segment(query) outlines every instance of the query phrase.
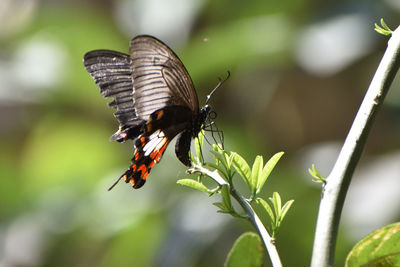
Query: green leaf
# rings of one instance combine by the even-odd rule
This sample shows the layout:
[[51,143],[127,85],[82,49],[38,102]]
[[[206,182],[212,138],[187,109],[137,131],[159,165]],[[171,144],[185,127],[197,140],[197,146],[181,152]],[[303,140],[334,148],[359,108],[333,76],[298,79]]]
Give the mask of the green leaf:
[[225,214],[229,214],[233,215],[232,211],[224,210],[219,210],[216,212]]
[[256,195],[257,187],[259,178],[261,175],[263,168],[263,157],[259,155],[255,158],[252,168],[251,173],[250,183],[251,187],[251,193],[253,197]]
[[219,145],[215,144],[213,144],[212,147],[213,151],[217,152],[221,154],[222,154],[222,150],[223,151]]
[[267,201],[265,201],[265,200],[261,198],[257,198],[257,202],[262,205],[262,206],[265,210],[269,216],[272,222],[275,222],[275,217],[274,213],[271,208]]
[[204,137],[204,130],[200,131],[197,137],[196,139],[195,137],[195,143],[194,141],[196,154],[198,162],[199,163],[201,163],[202,156],[202,152]]
[[390,29],[384,21],[382,17],[380,21],[381,22],[381,26],[382,25],[384,29],[389,30],[390,30]]
[[216,151],[212,150],[214,151],[209,151],[213,154],[216,164],[220,164],[220,163],[224,164],[224,160],[223,156],[220,152]]
[[227,177],[227,173],[226,173],[225,169],[224,169],[220,166],[216,164],[210,163],[206,163],[206,166],[208,166],[217,170],[225,177]]
[[251,171],[249,166],[245,160],[238,154],[233,152],[232,155],[233,153],[232,163],[236,170],[242,178],[245,181],[251,191],[251,182],[250,184]]
[[265,165],[263,169],[260,177],[258,180],[256,193],[259,193],[261,190],[264,184],[272,171],[277,163],[280,159],[283,156],[284,152],[278,152],[272,157],[271,157]]
[[219,202],[216,202],[212,204],[220,209],[218,212],[225,212],[225,213],[227,212],[223,203]]
[[235,242],[232,248],[229,253],[224,265],[226,267],[246,267],[263,266],[264,249],[260,238],[257,234],[250,232],[246,232],[239,237]]
[[271,203],[272,202],[274,209],[274,211],[277,216],[278,219],[280,214],[281,208],[281,198],[278,192],[274,192],[272,198],[270,198]]
[[203,184],[199,182],[192,179],[181,179],[177,181],[178,184],[183,185],[189,187],[193,189],[199,190],[209,194],[210,192],[211,194],[211,190],[210,190]]
[[216,160],[220,161],[220,162],[227,167],[231,167],[228,165],[232,164],[230,162],[229,156],[230,158],[230,152],[225,151],[221,149],[218,145],[214,144],[213,146],[213,150],[210,152],[215,156]]
[[223,185],[221,189],[222,202],[225,207],[227,211],[233,211],[233,207],[232,207],[230,195],[229,190],[227,185]]
[[316,168],[314,164],[313,164],[311,169],[309,168],[308,170],[310,175],[314,177],[314,179],[312,179],[314,182],[326,184],[326,179]]
[[189,153],[189,158],[191,162],[197,162],[193,155],[193,154],[190,150]]
[[346,261],[346,267],[365,266],[387,266],[389,267],[400,266],[400,223],[394,223],[381,228],[374,231],[358,242],[348,255]]
[[232,156],[232,152],[223,150],[223,155],[226,163],[227,169],[228,171],[231,168],[233,155]]
[[382,26],[383,27],[379,26],[376,22],[375,25],[375,31],[383,35],[387,36],[392,34],[393,32],[387,25],[384,21],[382,17],[380,21],[380,22]]
[[286,202],[282,208],[280,212],[280,221],[282,221],[290,208],[294,202],[294,200],[290,200]]

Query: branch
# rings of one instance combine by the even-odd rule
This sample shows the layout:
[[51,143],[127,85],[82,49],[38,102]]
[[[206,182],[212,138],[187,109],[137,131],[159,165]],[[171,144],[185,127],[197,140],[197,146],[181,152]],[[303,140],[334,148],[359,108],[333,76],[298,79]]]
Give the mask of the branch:
[[311,267],[329,266],[333,266],[336,241],[341,213],[346,194],[354,171],[364,147],[371,127],[378,110],[383,103],[384,98],[398,70],[400,63],[400,26],[392,34],[386,51],[373,78],[353,123],[335,164],[327,179],[327,183],[324,189],[324,193],[320,203],[312,255]]
[[210,177],[221,186],[228,186],[230,193],[238,202],[245,212],[250,221],[256,229],[260,236],[267,250],[271,260],[273,267],[281,267],[282,265],[277,251],[274,243],[274,239],[270,237],[270,236],[259,218],[247,200],[242,196],[223,179],[215,169],[215,171],[211,171],[207,169],[200,166],[195,166],[187,171],[190,173],[194,173],[198,172],[206,175]]

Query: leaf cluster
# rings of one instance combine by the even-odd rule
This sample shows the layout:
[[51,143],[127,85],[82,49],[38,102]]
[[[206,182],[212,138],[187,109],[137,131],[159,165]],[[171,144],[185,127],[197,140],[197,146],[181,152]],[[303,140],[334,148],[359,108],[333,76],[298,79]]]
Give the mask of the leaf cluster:
[[[215,161],[203,163],[202,150],[204,136],[202,132],[195,140],[195,156],[190,155],[193,165],[193,172],[201,172],[196,180],[192,179],[182,179],[178,180],[178,184],[184,185],[211,195],[217,193],[221,195],[221,202],[212,203],[219,208],[218,212],[223,213],[230,214],[235,217],[242,218],[248,218],[249,214],[244,214],[237,212],[232,203],[231,197],[233,192],[237,193],[233,181],[233,177],[237,174],[244,181],[248,188],[250,193],[248,198],[244,198],[249,204],[256,203],[262,207],[270,219],[271,224],[270,231],[273,238],[275,238],[278,230],[285,216],[295,200],[290,200],[282,205],[281,197],[278,192],[274,192],[268,202],[259,196],[261,191],[272,171],[284,153],[280,152],[274,155],[264,164],[263,156],[257,155],[251,167],[242,156],[235,152],[222,149],[219,145],[213,145],[211,152]],[[209,188],[201,181],[204,175],[211,177],[217,182],[217,187],[213,188]],[[206,173],[198,170],[205,167],[213,169],[212,173]]]

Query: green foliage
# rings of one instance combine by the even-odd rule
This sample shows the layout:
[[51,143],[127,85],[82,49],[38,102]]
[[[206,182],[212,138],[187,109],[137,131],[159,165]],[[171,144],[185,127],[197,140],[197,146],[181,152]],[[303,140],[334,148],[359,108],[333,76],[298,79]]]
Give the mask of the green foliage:
[[256,158],[251,169],[247,163],[240,155],[236,153],[232,153],[233,155],[233,165],[239,174],[247,185],[251,193],[250,199],[253,200],[256,196],[261,190],[264,184],[275,166],[283,154],[283,152],[279,152],[272,157],[264,166],[263,163],[263,157],[259,155]]
[[231,202],[230,194],[229,189],[227,185],[222,185],[221,188],[221,192],[222,202],[217,202],[212,204],[216,206],[221,210],[216,211],[220,213],[225,213],[230,214],[235,217],[243,218],[243,216],[238,214],[234,209]]
[[262,243],[259,236],[257,234],[250,232],[246,232],[239,237],[235,242],[232,248],[229,253],[224,266],[227,267],[251,267],[262,266],[263,262],[264,252]]
[[251,174],[252,172],[249,166],[245,160],[238,154],[235,153],[233,157],[233,165],[235,168],[237,172],[242,178],[249,188],[250,191],[252,191],[251,180]]
[[192,179],[181,179],[177,181],[178,184],[186,186],[197,190],[202,191],[209,194],[211,193],[211,190],[209,189],[202,183]]
[[[255,193],[258,194],[261,190],[264,184],[272,171],[282,156],[283,156],[284,152],[277,152],[265,165],[263,169],[262,167],[262,172],[259,172],[256,177],[255,185],[256,191]],[[261,167],[262,165],[262,156],[261,158]]]
[[322,183],[324,186],[326,183],[326,179],[316,168],[314,164],[311,166],[313,167],[308,169],[310,175],[314,177],[312,180],[313,181],[317,183]]
[[388,267],[393,266],[400,266],[400,223],[394,223],[376,230],[368,235],[356,244],[347,257],[346,262],[346,267],[365,266],[369,266],[373,267],[382,266]]
[[285,203],[283,207],[282,206],[281,202],[282,204],[281,198],[278,192],[274,192],[272,197],[269,198],[270,201],[272,205],[272,209],[271,207],[268,203],[268,202],[261,198],[257,198],[257,203],[259,203],[265,210],[270,218],[271,222],[271,227],[272,237],[275,238],[277,234],[277,232],[285,216],[292,205],[294,201],[295,200],[290,200]]
[[[235,152],[222,150],[219,145],[213,145],[212,153],[214,157],[214,163],[204,163],[215,170],[211,174],[201,173],[211,176],[216,172],[222,175],[225,180],[221,182],[216,181],[220,186],[213,190],[206,187],[200,180],[196,181],[192,179],[184,179],[178,180],[178,184],[184,185],[189,187],[209,194],[210,195],[216,192],[220,193],[222,198],[221,202],[212,203],[219,208],[218,212],[223,213],[230,214],[235,217],[242,218],[249,218],[245,215],[242,215],[237,212],[232,205],[231,200],[231,194],[233,190],[236,190],[232,181],[233,174],[238,173],[248,187],[250,192],[250,197],[247,201],[251,203],[255,200],[263,207],[271,221],[271,229],[272,237],[275,238],[279,228],[286,214],[293,203],[293,199],[287,202],[282,207],[281,198],[278,192],[274,192],[273,196],[269,199],[272,205],[272,209],[268,202],[259,197],[257,197],[273,169],[283,154],[283,152],[276,153],[264,166],[263,156],[258,155],[255,159],[251,168],[244,158]],[[194,168],[203,166],[201,153],[203,141],[204,132],[201,132],[195,140],[196,157],[191,156]]]
[[206,165],[215,169],[219,171],[227,180],[231,185],[232,182],[232,177],[234,176],[235,172],[232,168],[232,166],[234,158],[234,153],[227,151],[223,150],[219,145],[214,144],[213,146],[213,150],[210,152],[212,153],[214,157],[215,163],[206,163]]
[[390,29],[384,21],[382,17],[380,21],[380,22],[382,26],[383,27],[379,26],[376,22],[375,25],[375,31],[383,35],[387,36],[391,35],[393,31]]

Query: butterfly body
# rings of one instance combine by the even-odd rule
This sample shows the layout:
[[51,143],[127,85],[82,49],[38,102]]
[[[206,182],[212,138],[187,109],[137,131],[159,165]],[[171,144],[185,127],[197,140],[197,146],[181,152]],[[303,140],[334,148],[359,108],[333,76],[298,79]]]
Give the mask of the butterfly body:
[[122,142],[130,139],[134,140],[135,151],[129,168],[110,189],[122,178],[131,183],[134,188],[140,188],[145,182],[152,167],[159,162],[167,146],[174,137],[179,135],[175,149],[178,158],[185,166],[190,166],[189,154],[191,139],[198,135],[206,119],[210,109],[207,105],[200,109],[197,95],[190,77],[182,62],[170,48],[159,40],[151,36],[141,35],[132,39],[130,43],[130,55],[110,50],[94,50],[84,55],[84,65],[95,81],[104,97],[110,97],[115,98],[108,105],[118,110],[114,115],[120,123],[119,130],[109,139]]

